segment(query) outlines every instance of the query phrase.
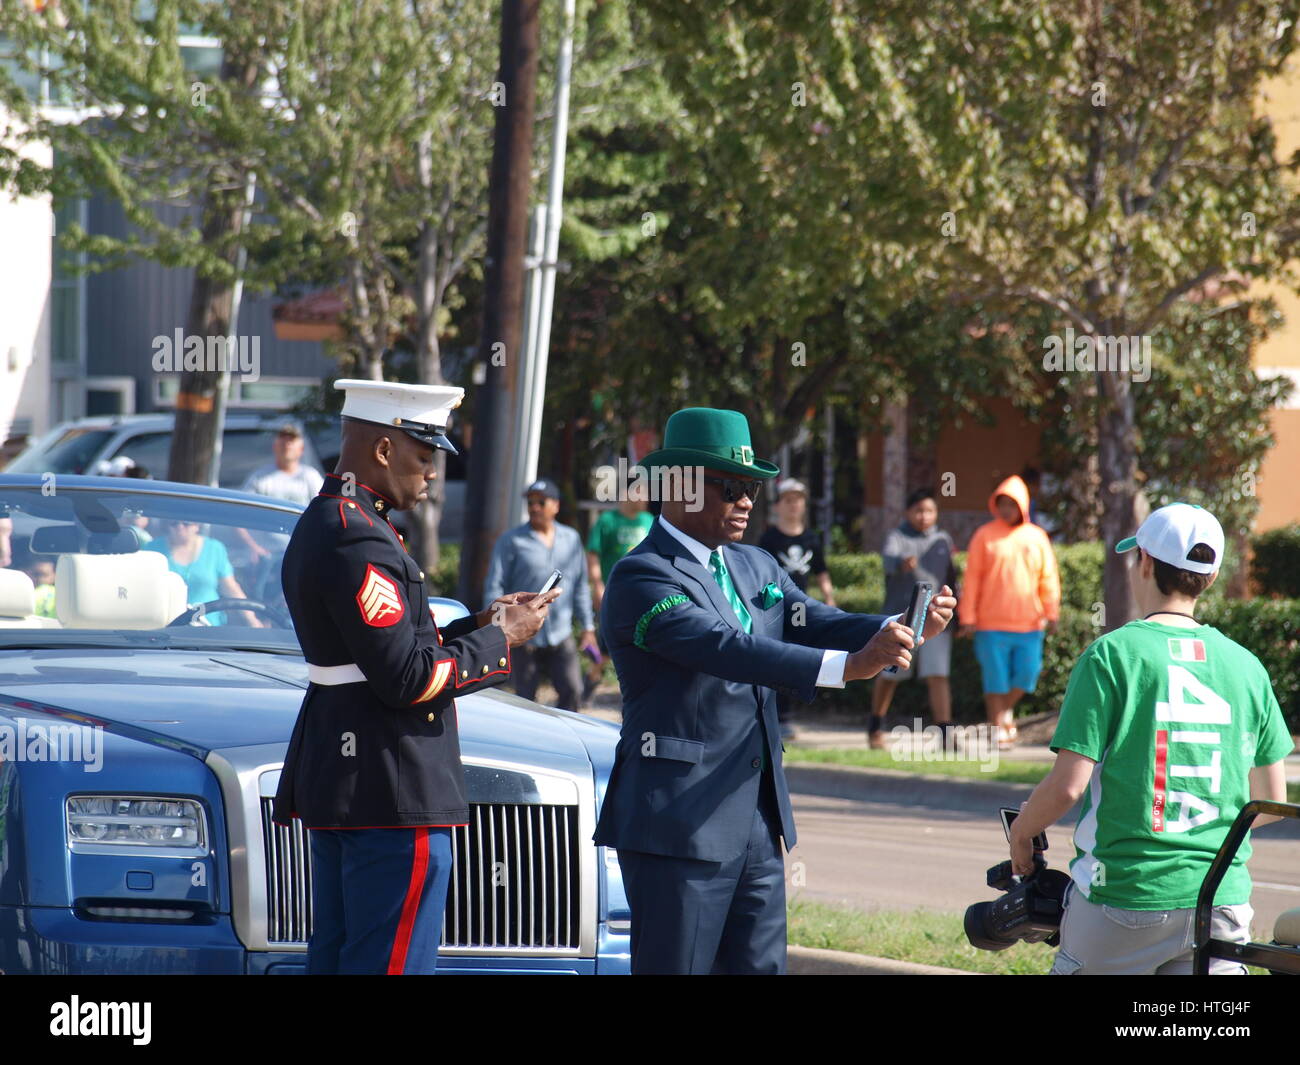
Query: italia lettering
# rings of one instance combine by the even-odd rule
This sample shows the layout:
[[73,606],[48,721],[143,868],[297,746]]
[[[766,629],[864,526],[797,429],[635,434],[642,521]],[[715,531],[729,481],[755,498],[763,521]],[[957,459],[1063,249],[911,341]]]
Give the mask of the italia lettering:
[[[1168,668],[1168,700],[1155,703],[1155,720],[1159,723],[1193,725],[1197,728],[1161,728],[1156,733],[1152,827],[1155,832],[1185,832],[1214,821],[1219,817],[1219,808],[1206,797],[1171,786],[1175,780],[1202,780],[1207,782],[1209,795],[1218,796],[1222,786],[1221,731],[1204,726],[1231,725],[1231,708],[1228,702],[1210,689],[1182,665],[1170,664]],[[1184,748],[1211,748],[1208,764],[1197,764],[1172,757],[1168,748],[1175,745]],[[1170,807],[1177,807],[1177,816],[1171,816]]]

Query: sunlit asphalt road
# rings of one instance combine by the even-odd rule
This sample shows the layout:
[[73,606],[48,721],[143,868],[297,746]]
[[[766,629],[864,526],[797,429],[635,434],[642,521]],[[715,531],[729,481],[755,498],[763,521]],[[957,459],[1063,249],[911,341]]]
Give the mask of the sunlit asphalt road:
[[[961,912],[971,902],[997,897],[985,884],[986,868],[1009,856],[996,811],[1000,801],[996,787],[970,795],[951,785],[937,785],[927,796],[925,783],[883,789],[863,788],[864,798],[839,797],[825,792],[859,790],[813,771],[789,767],[799,844],[787,858],[790,897],[837,904],[865,910],[923,908]],[[1270,825],[1256,832],[1250,868],[1254,880],[1255,936],[1268,941],[1275,917],[1285,909],[1300,907],[1300,823]],[[1072,856],[1071,817],[1049,831],[1049,862],[1062,868]]]

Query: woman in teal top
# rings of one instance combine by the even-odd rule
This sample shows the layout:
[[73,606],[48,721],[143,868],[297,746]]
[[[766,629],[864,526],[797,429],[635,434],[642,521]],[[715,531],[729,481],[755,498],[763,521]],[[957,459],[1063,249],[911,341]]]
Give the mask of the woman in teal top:
[[[225,545],[217,539],[199,535],[199,522],[181,520],[163,522],[164,536],[141,546],[141,550],[158,551],[167,558],[169,569],[181,575],[186,582],[190,604],[209,602],[224,597],[247,598],[235,577]],[[226,624],[226,614],[219,611],[206,615],[212,625]],[[252,627],[262,627],[262,623],[250,612],[240,611]]]

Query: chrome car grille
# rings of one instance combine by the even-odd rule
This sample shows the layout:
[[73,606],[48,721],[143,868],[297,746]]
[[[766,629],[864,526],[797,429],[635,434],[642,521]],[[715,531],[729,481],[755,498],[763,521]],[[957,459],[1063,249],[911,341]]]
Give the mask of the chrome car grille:
[[[452,830],[453,861],[441,944],[443,948],[535,950],[577,950],[580,945],[580,837],[578,807],[571,805],[520,803],[471,803],[469,824]],[[311,869],[307,832],[297,819],[288,827],[272,822],[272,798],[261,797],[261,819],[265,869],[267,939],[271,945],[305,944],[312,930]]]

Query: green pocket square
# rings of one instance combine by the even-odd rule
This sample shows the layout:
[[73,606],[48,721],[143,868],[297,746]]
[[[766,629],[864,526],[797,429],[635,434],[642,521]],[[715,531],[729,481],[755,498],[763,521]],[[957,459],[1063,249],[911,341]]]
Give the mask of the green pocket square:
[[759,599],[764,609],[769,609],[784,598],[783,592],[775,582],[770,582],[759,592]]

